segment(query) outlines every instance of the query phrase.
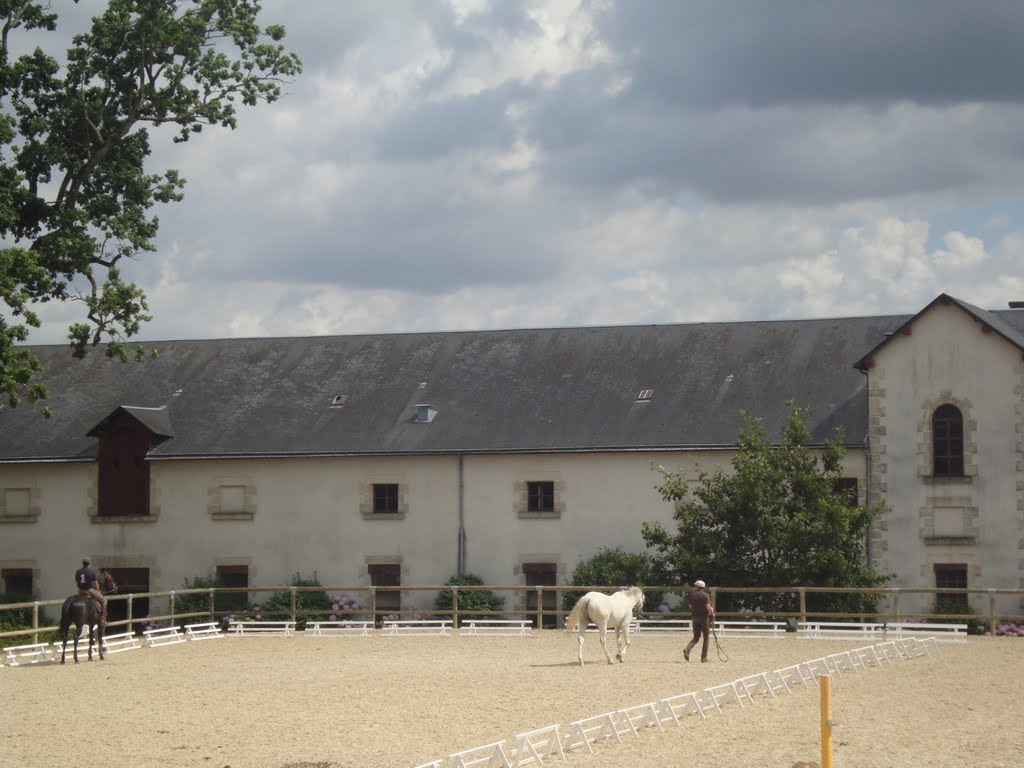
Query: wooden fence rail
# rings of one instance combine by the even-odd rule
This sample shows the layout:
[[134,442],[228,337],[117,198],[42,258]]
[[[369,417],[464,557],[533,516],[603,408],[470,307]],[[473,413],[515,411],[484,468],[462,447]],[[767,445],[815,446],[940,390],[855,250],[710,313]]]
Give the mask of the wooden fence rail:
[[[139,631],[146,625],[181,625],[199,620],[255,619],[303,622],[309,619],[367,620],[379,625],[384,618],[413,619],[427,615],[450,619],[456,627],[465,616],[480,618],[527,618],[537,627],[551,626],[551,621],[560,626],[567,612],[560,604],[565,592],[610,591],[610,587],[565,585],[549,586],[497,585],[471,586],[426,585],[378,586],[323,586],[311,587],[280,586],[268,587],[187,589],[112,595],[107,600],[125,602],[125,619],[109,623],[109,631]],[[766,588],[710,587],[713,605],[724,594],[774,594],[788,596],[796,610],[764,612],[738,611],[717,611],[721,620],[772,621],[794,619],[804,624],[812,618],[821,621],[857,620],[895,623],[932,620],[984,622],[993,636],[999,622],[1024,621],[1024,589],[830,588],[790,587]],[[31,622],[26,628],[0,632],[0,646],[22,641],[26,636],[36,643],[40,634],[58,630],[47,612],[58,613],[64,598],[0,605],[0,624],[8,612],[30,610]],[[986,602],[985,611],[961,614],[910,612],[900,609],[906,595],[962,595],[966,601]],[[808,610],[808,596],[819,594],[872,595],[886,608],[873,613],[828,613]],[[289,597],[287,609],[271,611],[261,609],[235,610],[217,608],[217,596],[242,594],[286,593]],[[324,610],[300,610],[298,596],[307,591],[362,598],[362,607]],[[460,595],[476,591],[510,594],[519,607],[494,611],[460,609]],[[442,591],[450,591],[453,597],[451,609],[413,608],[415,595],[433,596]],[[176,603],[184,596],[205,595],[205,610],[182,612],[176,610]],[[668,619],[688,619],[686,611],[660,612],[658,606],[646,605],[644,615]],[[398,610],[378,606],[380,594],[397,592],[405,606]],[[677,586],[645,586],[645,591],[669,593],[681,602],[686,590]],[[1015,598],[1016,613],[997,612],[998,599]],[[135,600],[148,599],[149,609],[147,616],[135,615]]]

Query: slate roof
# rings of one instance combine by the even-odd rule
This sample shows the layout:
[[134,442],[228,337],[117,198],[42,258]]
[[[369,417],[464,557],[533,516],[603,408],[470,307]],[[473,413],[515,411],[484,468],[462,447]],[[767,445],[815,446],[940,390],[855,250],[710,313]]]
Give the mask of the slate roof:
[[130,416],[143,426],[157,442],[173,437],[173,435],[166,406],[154,407],[142,407],[126,405],[121,405],[109,414],[86,434],[91,437],[98,437],[107,423],[111,421],[120,413],[124,413]]
[[869,359],[873,358],[881,348],[888,344],[891,337],[899,335],[905,327],[909,327],[919,318],[925,314],[938,303],[951,304],[958,307],[978,322],[982,323],[1024,352],[1024,312],[1018,311],[1001,312],[983,309],[943,293],[914,315],[907,318],[901,325],[858,360],[855,367],[865,371]]
[[[83,361],[72,360],[66,345],[32,347],[43,362],[54,416],[46,420],[28,404],[0,411],[0,462],[89,459],[96,455],[97,440],[87,434],[120,406],[129,406],[154,434],[172,433],[150,453],[153,458],[646,450],[733,446],[743,410],[762,418],[774,436],[785,421],[787,398],[813,408],[813,440],[820,442],[842,425],[849,445],[862,445],[867,425],[865,375],[852,366],[910,317],[908,316],[724,323],[155,342],[157,358],[121,363],[94,349]],[[417,404],[431,404],[438,412],[430,423],[415,423]],[[641,389],[654,389],[650,402],[636,402]],[[1013,327],[1024,326],[1024,312],[1017,312]],[[345,395],[342,407],[331,407],[333,398]]]

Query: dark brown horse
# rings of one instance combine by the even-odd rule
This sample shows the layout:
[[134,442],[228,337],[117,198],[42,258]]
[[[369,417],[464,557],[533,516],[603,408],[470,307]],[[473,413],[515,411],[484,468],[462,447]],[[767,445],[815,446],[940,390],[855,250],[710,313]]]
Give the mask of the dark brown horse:
[[[87,625],[89,629],[88,661],[91,661],[94,641],[94,628],[98,629],[98,636],[95,640],[98,649],[100,660],[104,659],[103,640],[106,618],[101,612],[94,599],[88,596],[78,593],[67,598],[62,605],[59,632],[62,642],[61,664],[65,664],[66,647],[68,640],[68,635],[71,625],[75,626],[73,653],[74,661],[78,664],[78,643],[83,626]],[[102,591],[106,595],[117,591],[117,586],[110,574],[104,571],[100,578]]]

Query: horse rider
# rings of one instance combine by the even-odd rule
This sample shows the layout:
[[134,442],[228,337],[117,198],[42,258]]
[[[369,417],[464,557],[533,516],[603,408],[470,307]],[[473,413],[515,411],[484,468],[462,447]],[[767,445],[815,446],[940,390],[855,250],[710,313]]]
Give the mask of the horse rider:
[[96,572],[91,567],[91,560],[88,556],[81,559],[82,565],[75,573],[75,581],[80,595],[94,600],[100,607],[100,622],[105,625],[107,616],[107,601],[102,592]]
[[696,580],[687,598],[687,602],[691,612],[691,621],[693,632],[692,641],[684,648],[683,656],[688,663],[691,649],[702,639],[701,663],[708,663],[709,637],[711,624],[716,616],[704,581]]

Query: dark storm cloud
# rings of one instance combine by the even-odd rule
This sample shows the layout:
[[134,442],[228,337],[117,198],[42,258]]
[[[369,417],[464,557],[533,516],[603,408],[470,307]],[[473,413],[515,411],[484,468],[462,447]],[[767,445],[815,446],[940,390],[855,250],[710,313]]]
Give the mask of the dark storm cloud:
[[772,201],[817,204],[935,192],[964,186],[1000,190],[1017,185],[1024,176],[1024,108],[1005,106],[953,116],[944,112],[920,113],[896,108],[883,114],[854,106],[838,111],[820,108],[758,110],[740,109],[705,112],[676,108],[640,113],[620,103],[620,109],[580,96],[580,91],[569,87],[555,93],[531,114],[531,135],[544,147],[548,160],[545,170],[551,180],[566,185],[590,185],[608,189],[631,185],[646,188],[658,196],[695,195],[722,202]]
[[749,0],[725,3],[679,2],[675,0],[642,0],[615,3],[608,14],[598,15],[601,36],[616,50],[633,79],[632,99],[666,101],[712,109],[732,105],[765,106],[856,102],[879,103],[907,100],[924,105],[982,101],[1021,101],[1024,97],[1024,45],[1024,4],[1016,0],[987,0],[978,4],[937,0],[903,0],[899,2],[809,2]]

